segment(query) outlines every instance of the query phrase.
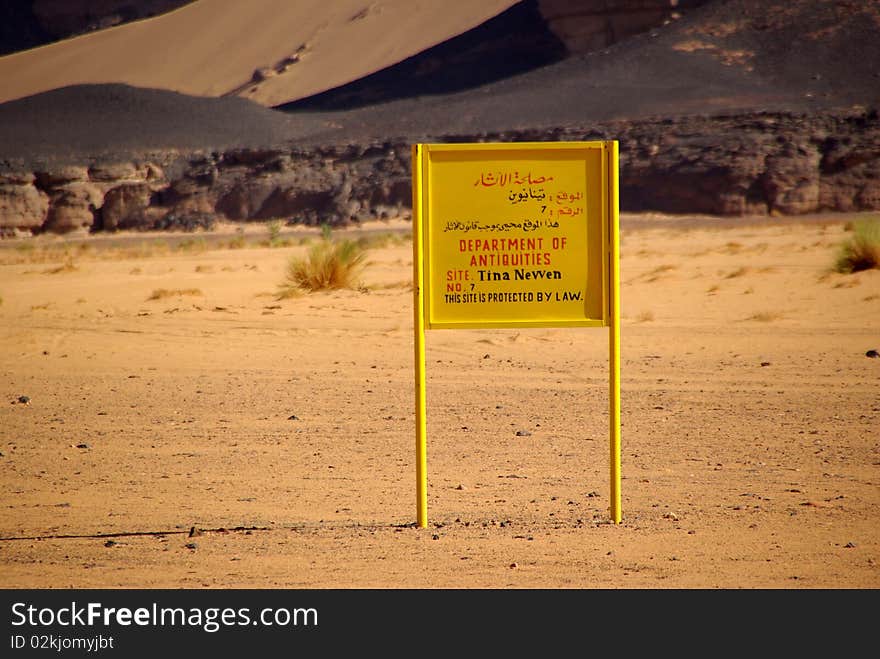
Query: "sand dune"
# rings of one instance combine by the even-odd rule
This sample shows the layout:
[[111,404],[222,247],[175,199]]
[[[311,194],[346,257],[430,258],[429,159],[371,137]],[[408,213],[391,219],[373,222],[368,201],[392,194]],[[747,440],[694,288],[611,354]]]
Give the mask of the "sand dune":
[[[432,2],[424,0],[335,0],[329,3],[322,0],[248,0],[200,0],[170,13],[0,58],[0,103],[71,84],[121,82],[136,86],[167,89],[198,96],[218,96],[236,93],[268,106],[292,101],[351,81],[388,66],[473,27],[516,3],[511,0],[497,0]],[[250,85],[256,70],[263,70],[263,81]]]

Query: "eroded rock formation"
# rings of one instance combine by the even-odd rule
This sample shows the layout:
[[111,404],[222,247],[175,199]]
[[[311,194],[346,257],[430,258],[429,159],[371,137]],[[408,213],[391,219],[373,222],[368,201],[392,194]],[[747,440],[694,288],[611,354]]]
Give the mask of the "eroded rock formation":
[[[134,229],[192,229],[208,226],[216,219],[246,222],[278,218],[289,223],[342,225],[374,219],[409,215],[411,208],[410,143],[385,142],[371,144],[316,147],[288,146],[258,149],[231,149],[223,152],[155,155],[153,160],[59,166],[40,171],[23,171],[8,167],[0,176],[0,232],[6,234]],[[880,120],[876,111],[855,110],[847,114],[804,115],[772,113],[608,123],[585,128],[459,136],[455,140],[490,141],[617,139],[620,143],[620,202],[622,211],[655,211],[676,214],[702,213],[727,216],[880,210]]]

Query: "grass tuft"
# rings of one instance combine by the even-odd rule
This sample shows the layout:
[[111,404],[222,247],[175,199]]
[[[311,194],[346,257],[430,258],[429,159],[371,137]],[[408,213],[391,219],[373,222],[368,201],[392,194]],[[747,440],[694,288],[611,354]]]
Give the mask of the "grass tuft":
[[283,223],[279,220],[274,220],[267,223],[266,227],[269,234],[270,245],[277,241],[280,237],[281,232],[283,227]]
[[285,280],[279,287],[278,298],[283,299],[297,296],[304,292],[341,289],[358,289],[360,286],[358,278],[365,263],[366,251],[357,241],[343,240],[336,242],[325,239],[311,247],[305,257],[294,257],[289,261]]
[[835,272],[847,274],[872,269],[880,269],[880,219],[874,218],[852,223],[852,235],[840,246],[834,266]]

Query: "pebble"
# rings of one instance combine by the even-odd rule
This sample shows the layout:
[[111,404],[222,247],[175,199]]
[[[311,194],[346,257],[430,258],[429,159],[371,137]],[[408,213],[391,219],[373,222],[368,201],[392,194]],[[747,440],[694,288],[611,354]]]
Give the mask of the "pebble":
[[298,416],[294,414],[288,417],[288,420],[300,420]]
[[880,352],[876,351],[878,350],[871,349],[866,352],[866,357],[871,358],[876,358],[880,357]]
[[91,448],[89,444],[85,443],[81,443],[76,445],[76,448],[83,449],[89,449]]
[[113,540],[107,540],[104,544],[104,546],[109,548],[115,546],[117,543]]
[[527,436],[531,436],[532,434],[530,431],[526,430],[517,430],[515,434],[520,437]]
[[193,550],[196,550],[198,546],[196,542],[190,542],[185,545],[185,548]]
[[25,404],[26,405],[30,403],[30,399],[29,396],[23,395],[18,397],[17,401],[21,404]]

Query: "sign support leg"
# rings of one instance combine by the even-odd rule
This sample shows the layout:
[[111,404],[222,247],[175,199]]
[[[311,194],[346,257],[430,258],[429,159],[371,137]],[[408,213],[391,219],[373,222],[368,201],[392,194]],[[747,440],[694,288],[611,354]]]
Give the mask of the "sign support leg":
[[416,435],[416,479],[417,523],[419,527],[426,528],[428,523],[427,510],[426,410],[425,341],[424,294],[422,288],[424,281],[424,252],[422,234],[421,150],[417,144],[412,146],[413,176],[413,248],[414,294],[413,300],[414,328],[415,409]]
[[423,528],[427,527],[427,472],[426,447],[426,414],[424,330],[417,320],[417,328],[415,332],[415,408],[416,430],[416,482],[417,504],[417,520],[418,526]]
[[610,414],[610,516],[614,523],[620,523],[622,518],[621,505],[621,455],[620,374],[620,288],[619,257],[619,211],[618,172],[618,147],[616,141],[611,145],[609,162],[610,204],[610,279],[609,284],[610,296],[609,355],[610,387],[609,385]]

